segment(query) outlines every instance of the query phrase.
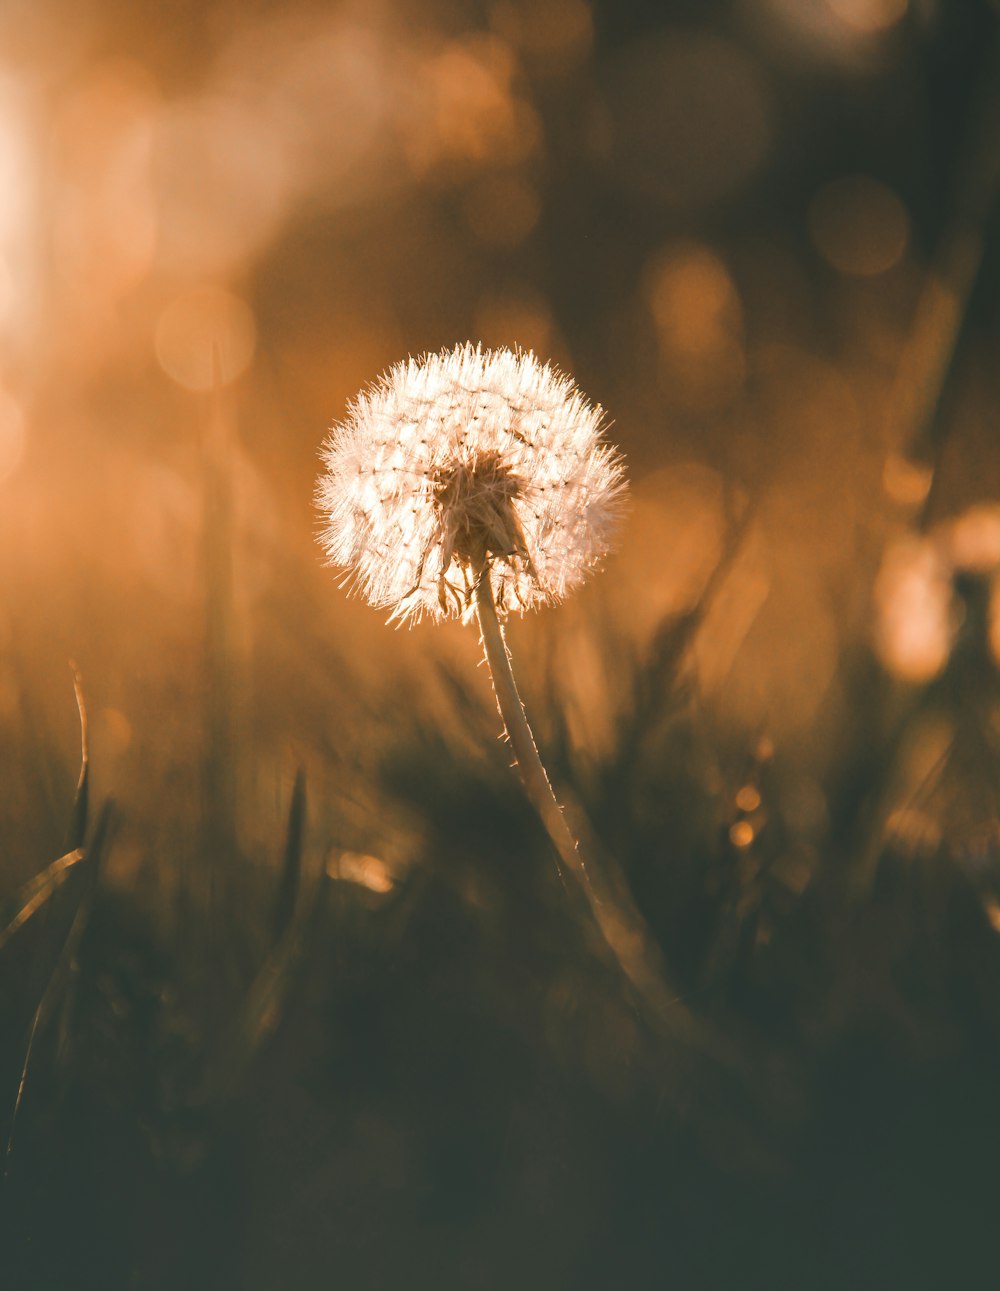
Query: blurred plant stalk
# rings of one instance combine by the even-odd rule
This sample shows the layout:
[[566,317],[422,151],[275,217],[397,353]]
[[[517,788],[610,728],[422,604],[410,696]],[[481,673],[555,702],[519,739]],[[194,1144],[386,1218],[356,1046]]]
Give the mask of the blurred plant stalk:
[[931,523],[945,435],[940,416],[942,401],[972,294],[982,265],[986,244],[986,229],[1000,193],[1000,39],[996,27],[978,93],[973,96],[971,136],[964,158],[959,162],[953,217],[942,238],[921,291],[910,336],[904,348],[889,405],[911,458],[929,465],[931,473],[918,524],[924,530]]
[[237,773],[235,715],[236,682],[234,664],[232,539],[233,523],[232,458],[233,421],[231,403],[225,389],[221,355],[217,345],[213,347],[213,382],[203,443],[202,463],[204,498],[202,553],[202,577],[204,597],[204,661],[203,754],[201,811],[202,853],[208,862],[207,868],[192,876],[191,890],[206,913],[212,914],[220,902],[224,872],[234,856],[236,847]]

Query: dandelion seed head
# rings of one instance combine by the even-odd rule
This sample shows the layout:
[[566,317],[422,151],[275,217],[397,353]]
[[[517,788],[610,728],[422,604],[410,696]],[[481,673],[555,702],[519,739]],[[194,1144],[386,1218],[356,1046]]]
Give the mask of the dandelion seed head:
[[391,620],[414,622],[426,614],[438,619],[467,613],[477,579],[488,571],[498,609],[507,613],[558,601],[576,587],[609,549],[626,490],[622,459],[602,435],[603,410],[587,401],[569,378],[538,361],[532,353],[467,346],[402,362],[352,402],[346,419],[332,430],[321,450],[324,466],[315,497],[324,523],[320,539],[331,564],[347,569],[357,591],[374,606],[391,609]]

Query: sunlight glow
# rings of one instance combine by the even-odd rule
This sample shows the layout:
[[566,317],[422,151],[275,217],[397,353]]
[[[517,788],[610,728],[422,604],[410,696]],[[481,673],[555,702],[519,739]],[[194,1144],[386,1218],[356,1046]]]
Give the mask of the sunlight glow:
[[157,258],[166,269],[202,275],[220,274],[244,262],[270,240],[286,212],[289,183],[286,143],[274,119],[238,97],[218,94],[178,102],[164,110],[156,126],[155,161],[162,226]]
[[334,880],[352,883],[379,895],[384,895],[391,891],[395,885],[395,880],[387,864],[374,855],[346,851],[337,853],[327,861],[327,876]]
[[750,813],[755,811],[761,806],[761,796],[756,787],[751,784],[746,784],[739,789],[735,797],[736,806],[743,812]]
[[705,244],[684,242],[666,248],[647,269],[645,277],[646,294],[655,325],[664,369],[663,386],[672,396],[697,407],[716,406],[731,399],[742,386],[746,372],[743,338],[743,309],[734,281],[721,258]]
[[157,357],[164,371],[182,386],[193,391],[209,391],[214,383],[214,350],[218,348],[223,384],[236,380],[250,365],[255,347],[256,331],[252,311],[240,297],[219,287],[204,286],[190,289],[176,296],[162,312],[156,326],[155,343]]
[[920,505],[928,495],[932,480],[932,469],[925,464],[916,462],[898,453],[889,453],[883,467],[882,481],[885,492],[893,501],[901,505],[915,507]]
[[947,662],[954,633],[950,571],[934,543],[926,539],[906,538],[889,547],[875,586],[876,616],[875,649],[883,664],[901,679],[913,682],[925,682],[938,674]]
[[753,843],[755,836],[753,825],[748,821],[742,820],[734,823],[731,827],[729,833],[730,840],[734,847],[741,849],[745,849]]
[[995,897],[987,896],[983,900],[983,907],[990,925],[995,932],[1000,933],[1000,904]]
[[25,144],[15,110],[15,96],[9,87],[0,80],[0,170],[0,240],[6,239],[19,228],[26,214],[27,195],[25,182],[28,166]]
[[422,174],[445,163],[515,164],[533,155],[540,145],[540,128],[533,108],[514,91],[516,63],[509,45],[496,37],[471,36],[449,42],[422,62],[413,85],[412,113],[400,122],[407,135],[407,151],[415,173]]
[[750,19],[780,41],[788,51],[815,59],[857,66],[864,60],[870,59],[873,44],[903,18],[909,6],[907,0],[742,0],[742,7]]
[[973,507],[954,519],[947,527],[944,537],[950,559],[956,569],[984,573],[1000,568],[1000,505],[981,504]]
[[22,458],[25,445],[24,416],[20,406],[2,390],[0,390],[0,482],[12,475]]
[[539,354],[554,354],[557,349],[554,320],[547,302],[543,296],[520,285],[484,295],[477,301],[474,319],[474,330],[488,347],[519,346]]
[[875,33],[885,30],[899,22],[906,13],[908,6],[908,0],[825,0],[827,6],[837,18],[850,28],[862,33]]
[[23,308],[29,302],[34,260],[31,253],[34,236],[34,203],[36,176],[32,160],[27,117],[20,89],[0,68],[0,328],[7,322],[23,326]]

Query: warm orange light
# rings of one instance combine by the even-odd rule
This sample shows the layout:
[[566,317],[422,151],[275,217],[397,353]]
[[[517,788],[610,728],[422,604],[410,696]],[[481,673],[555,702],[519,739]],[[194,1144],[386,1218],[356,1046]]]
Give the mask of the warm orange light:
[[255,346],[255,327],[253,315],[248,305],[239,297],[218,287],[204,286],[190,289],[176,296],[161,313],[155,330],[155,346],[157,357],[164,371],[181,385],[192,391],[209,391],[215,382],[215,354],[219,359],[219,376],[223,383],[235,380],[250,366]]
[[749,821],[742,820],[734,823],[731,827],[729,833],[730,840],[734,847],[741,849],[745,849],[753,843],[755,835],[754,828]]
[[708,247],[698,243],[682,243],[665,250],[646,271],[646,291],[664,362],[664,382],[669,391],[687,403],[717,404],[731,398],[742,383],[747,368],[743,348],[743,311],[738,291],[722,259]]
[[776,27],[791,49],[821,59],[855,64],[869,52],[865,47],[901,20],[908,8],[908,0],[742,0],[743,7],[752,20],[766,27]]
[[478,301],[474,315],[475,333],[488,347],[521,347],[532,351],[541,356],[548,356],[554,353],[554,322],[548,305],[543,297],[525,288],[516,288],[486,295]]
[[673,348],[700,354],[717,350],[728,343],[733,334],[738,332],[742,324],[740,301],[731,277],[720,258],[708,247],[698,244],[684,244],[671,249],[650,271],[648,289],[651,308],[662,338]]
[[886,493],[893,501],[902,505],[915,507],[922,503],[928,494],[932,479],[932,472],[929,466],[915,462],[899,454],[892,453],[887,457],[883,467],[882,482]]
[[34,253],[38,224],[38,214],[36,210],[38,176],[33,157],[30,116],[16,81],[6,77],[6,69],[0,67],[0,328],[7,324],[19,330],[23,329],[26,310],[30,311],[37,288],[37,265]]
[[875,33],[886,29],[898,23],[906,13],[908,6],[908,0],[825,0],[827,6],[837,18],[850,28],[863,33]]
[[995,661],[1000,665],[1000,575],[996,575],[992,581],[989,608],[989,619],[988,624],[990,648]]
[[0,243],[19,228],[26,212],[27,190],[25,182],[28,170],[27,146],[19,118],[18,101],[11,95],[5,95],[0,101]]
[[993,504],[983,504],[971,508],[953,520],[942,535],[951,563],[958,569],[977,572],[989,572],[1000,567],[1000,506]]
[[119,708],[105,707],[99,711],[95,725],[94,742],[106,756],[119,756],[128,750],[132,742],[132,726],[125,714]]
[[989,895],[983,898],[983,908],[989,922],[994,931],[1000,934],[1000,904],[995,897]]
[[896,542],[887,552],[875,586],[876,615],[875,648],[884,665],[902,679],[914,682],[926,682],[943,668],[949,656],[953,636],[950,572],[935,544],[928,540],[913,537]]
[[8,395],[0,389],[0,482],[13,474],[22,459],[25,443],[24,415],[19,405]]
[[152,126],[158,102],[157,90],[148,72],[135,62],[116,61],[98,66],[68,90],[60,104],[54,126],[54,142],[61,184],[57,214],[57,242],[62,271],[84,280],[74,285],[87,292],[95,279],[113,289],[129,286],[140,278],[149,266],[156,228],[151,185]]
[[372,855],[347,851],[337,853],[328,860],[326,869],[328,876],[335,880],[353,883],[379,895],[387,894],[394,886],[394,878],[389,868],[384,861]]
[[424,62],[415,81],[412,118],[401,123],[408,132],[407,147],[417,173],[446,162],[515,163],[532,155],[538,144],[538,125],[532,108],[513,92],[515,62],[508,44],[495,37],[471,37],[450,42]]
[[736,806],[743,812],[751,813],[757,810],[761,804],[761,795],[755,786],[748,784],[739,789],[735,797]]
[[630,506],[629,541],[618,556],[617,585],[625,601],[624,609],[637,632],[641,634],[661,624],[664,615],[680,613],[696,604],[719,556],[725,527],[725,509],[722,480],[714,470],[699,463],[685,462],[653,473],[634,487]]
[[890,812],[885,823],[885,835],[892,840],[894,846],[908,856],[927,855],[932,854],[941,842],[941,827],[929,814],[913,804],[908,804]]
[[288,155],[289,141],[284,135],[280,115],[261,111],[259,106],[238,95],[217,94],[173,102],[162,111],[156,123],[153,152],[160,220],[157,260],[160,266],[172,272],[203,276],[221,275],[246,262],[272,238],[286,212],[291,180]]

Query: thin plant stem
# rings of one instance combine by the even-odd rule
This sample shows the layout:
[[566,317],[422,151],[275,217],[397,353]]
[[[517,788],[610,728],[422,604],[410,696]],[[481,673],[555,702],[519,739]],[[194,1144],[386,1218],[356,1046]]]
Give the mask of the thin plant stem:
[[585,888],[589,888],[589,877],[576,840],[556,799],[533,737],[515,681],[487,570],[476,582],[476,606],[485,655],[492,679],[498,706],[528,797],[537,811],[563,863]]
[[565,868],[579,884],[600,931],[626,977],[659,1017],[668,1009],[677,1010],[679,1000],[669,992],[664,977],[662,957],[621,876],[616,874],[608,859],[600,854],[596,840],[583,833],[576,838],[554,793],[539,753],[515,682],[487,567],[476,582],[475,601],[482,642],[500,713],[527,795],[539,816]]
[[910,458],[925,461],[931,470],[929,485],[917,522],[924,531],[932,525],[947,434],[943,402],[953,368],[972,293],[981,273],[990,227],[1000,191],[1000,32],[994,23],[990,50],[986,58],[981,83],[973,97],[970,113],[974,128],[956,176],[956,193],[952,218],[928,269],[894,383],[891,404]]

